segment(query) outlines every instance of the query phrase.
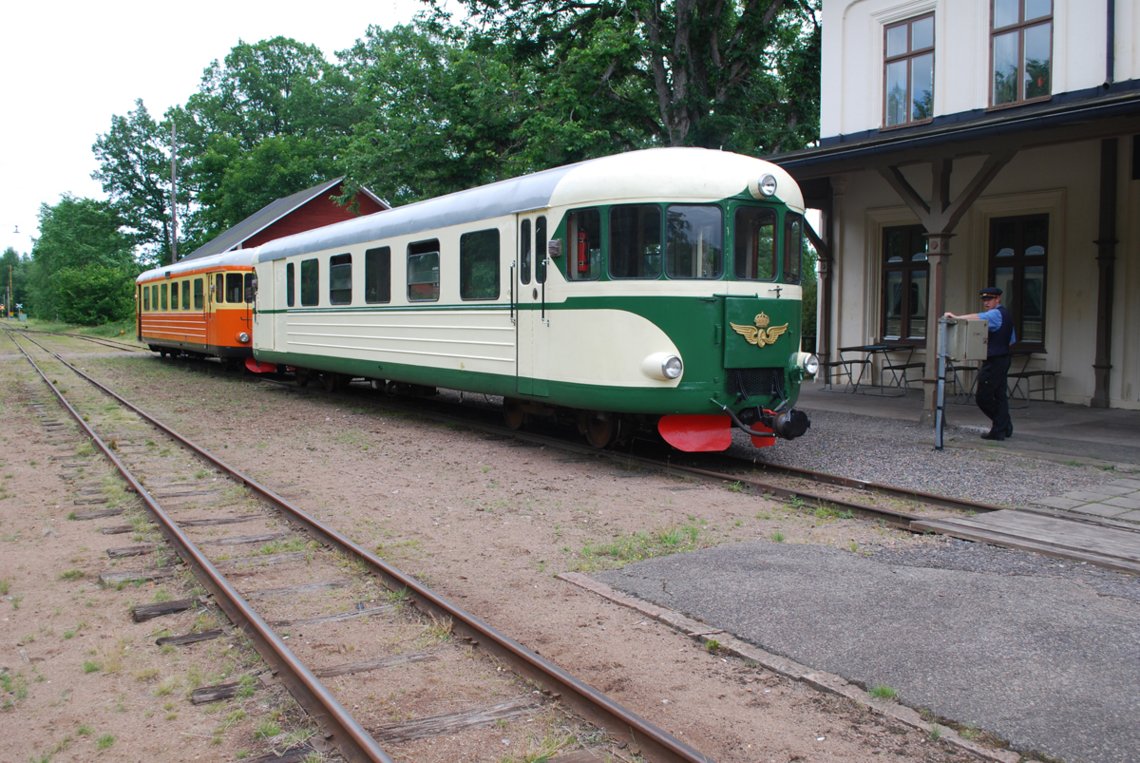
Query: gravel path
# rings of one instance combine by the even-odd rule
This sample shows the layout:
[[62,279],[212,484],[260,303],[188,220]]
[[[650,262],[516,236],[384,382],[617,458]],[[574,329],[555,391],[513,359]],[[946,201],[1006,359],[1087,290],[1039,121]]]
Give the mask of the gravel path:
[[[804,437],[791,441],[781,441],[774,447],[759,452],[741,438],[735,446],[743,457],[751,453],[757,461],[806,468],[874,482],[890,484],[948,496],[1002,505],[1018,506],[1076,489],[1102,484],[1106,478],[1104,469],[1095,465],[1060,462],[1055,458],[972,447],[978,432],[968,428],[946,430],[943,451],[934,450],[932,427],[916,422],[818,410],[811,413],[812,426]],[[957,447],[967,442],[971,447]]]

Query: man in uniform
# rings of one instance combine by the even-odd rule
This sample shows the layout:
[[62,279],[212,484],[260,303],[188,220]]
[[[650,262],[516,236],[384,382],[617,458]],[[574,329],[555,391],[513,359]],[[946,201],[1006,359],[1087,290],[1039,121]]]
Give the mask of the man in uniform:
[[958,319],[975,319],[986,320],[988,327],[987,358],[980,367],[977,379],[976,404],[992,422],[990,431],[980,436],[984,439],[1000,441],[1012,436],[1013,428],[1009,414],[1007,377],[1011,363],[1010,349],[1016,338],[1011,315],[1001,303],[1003,292],[1000,287],[990,286],[980,290],[979,295],[983,303],[983,309],[975,314],[957,315],[947,312],[946,317]]

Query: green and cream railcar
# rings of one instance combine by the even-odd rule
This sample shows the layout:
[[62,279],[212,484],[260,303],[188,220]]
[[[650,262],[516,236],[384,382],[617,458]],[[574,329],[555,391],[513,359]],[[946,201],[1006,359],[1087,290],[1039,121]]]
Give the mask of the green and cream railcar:
[[573,410],[592,444],[608,445],[632,419],[654,420],[667,441],[685,450],[725,449],[733,425],[746,429],[758,446],[804,433],[808,419],[793,407],[803,377],[814,372],[814,357],[800,352],[800,274],[803,239],[803,199],[798,187],[786,172],[760,159],[704,149],[660,148],[590,160],[401,207],[266,243],[258,249],[254,353],[257,360],[332,379],[360,378],[502,395],[509,422],[520,424],[529,413]]

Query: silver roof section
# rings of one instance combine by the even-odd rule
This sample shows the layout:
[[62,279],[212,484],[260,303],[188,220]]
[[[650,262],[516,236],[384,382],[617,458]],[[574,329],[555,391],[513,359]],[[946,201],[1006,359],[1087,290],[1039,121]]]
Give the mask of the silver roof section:
[[174,277],[192,271],[196,271],[225,266],[253,266],[259,248],[240,249],[194,258],[185,258],[174,264],[156,267],[143,272],[136,278],[136,283],[152,280],[156,278]]
[[364,242],[466,223],[530,209],[545,208],[558,181],[576,165],[570,165],[414,203],[267,242],[261,246],[257,261],[263,262],[303,253],[346,247]]
[[446,195],[266,242],[258,248],[257,262],[266,262],[295,255],[347,248],[358,244],[565,204],[591,203],[600,196],[611,199],[649,198],[707,200],[727,198],[747,191],[748,184],[764,174],[773,174],[779,181],[778,197],[796,211],[803,212],[803,199],[798,187],[786,171],[766,161],[737,154],[698,148],[656,148],[593,159]]

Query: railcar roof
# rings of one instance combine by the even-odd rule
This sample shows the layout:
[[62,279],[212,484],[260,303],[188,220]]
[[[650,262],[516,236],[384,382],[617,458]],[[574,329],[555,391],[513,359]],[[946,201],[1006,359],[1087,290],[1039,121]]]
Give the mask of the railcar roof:
[[184,259],[174,264],[161,266],[144,271],[137,277],[136,282],[141,282],[169,276],[176,276],[190,271],[194,271],[216,267],[235,266],[250,266],[254,264],[257,251],[257,247],[233,250],[217,254]]
[[796,211],[803,212],[803,197],[797,185],[786,171],[764,160],[727,152],[695,148],[661,148],[630,152],[559,167],[399,207],[267,242],[258,248],[256,261],[263,262],[298,254],[342,248],[364,242],[410,234],[559,205],[592,204],[611,200],[652,198],[699,201],[718,200],[739,194],[763,174],[773,174],[778,180],[777,198]]

